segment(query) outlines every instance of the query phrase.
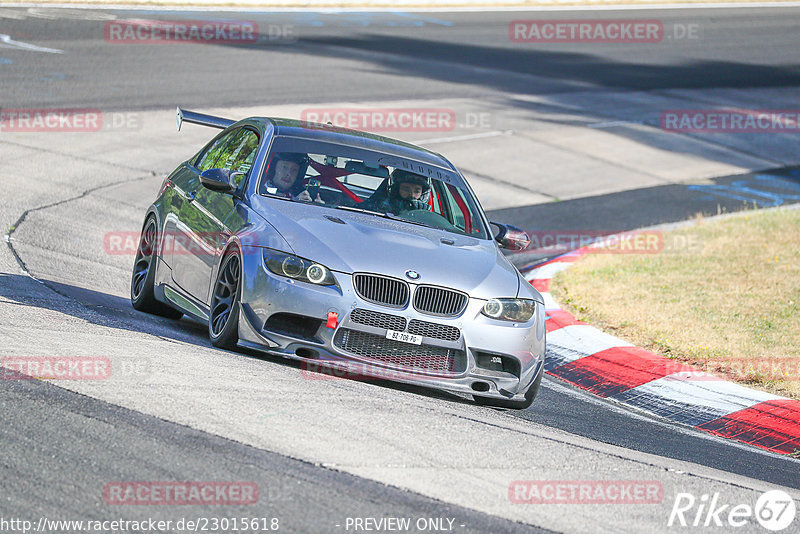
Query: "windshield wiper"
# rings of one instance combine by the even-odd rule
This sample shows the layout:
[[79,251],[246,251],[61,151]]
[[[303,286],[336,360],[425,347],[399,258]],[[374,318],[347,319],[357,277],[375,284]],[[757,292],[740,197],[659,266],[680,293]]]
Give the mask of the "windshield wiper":
[[337,209],[362,213],[365,213],[379,216],[386,217],[386,214],[382,212],[355,207],[339,205],[337,206],[333,206]]
[[387,213],[383,215],[386,217],[393,220],[400,221],[422,226],[439,230],[443,229],[429,224],[427,224],[422,222],[409,219],[401,217],[392,213]]

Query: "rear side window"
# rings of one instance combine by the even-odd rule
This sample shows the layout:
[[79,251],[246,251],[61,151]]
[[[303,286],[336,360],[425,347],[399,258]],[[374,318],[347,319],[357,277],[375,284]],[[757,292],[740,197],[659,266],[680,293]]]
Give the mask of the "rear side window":
[[[213,168],[227,169],[236,172],[249,173],[258,149],[259,139],[258,134],[252,130],[245,128],[240,128],[219,138],[199,157],[197,166],[201,172]],[[243,177],[238,177],[237,186]]]

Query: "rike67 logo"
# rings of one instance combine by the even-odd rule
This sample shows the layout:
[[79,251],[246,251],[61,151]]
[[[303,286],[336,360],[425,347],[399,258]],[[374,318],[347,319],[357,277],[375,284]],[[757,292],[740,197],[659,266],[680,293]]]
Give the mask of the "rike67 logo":
[[748,504],[734,504],[721,501],[719,493],[701,495],[699,499],[689,493],[677,493],[667,524],[668,527],[719,527],[736,528],[754,523],[754,519],[764,528],[770,531],[782,531],[793,524],[796,514],[796,505],[792,497],[782,490],[770,490],[760,496],[753,507]]

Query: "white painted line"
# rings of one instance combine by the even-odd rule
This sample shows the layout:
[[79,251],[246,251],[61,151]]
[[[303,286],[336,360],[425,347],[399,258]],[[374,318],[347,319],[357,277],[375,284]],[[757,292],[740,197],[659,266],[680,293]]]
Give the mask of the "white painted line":
[[539,292],[542,296],[544,301],[545,311],[554,310],[560,310],[561,308],[559,304],[554,300],[550,292]]
[[632,121],[619,120],[615,121],[610,121],[594,123],[586,125],[590,128],[594,128],[599,129],[608,128],[633,124],[643,124],[645,121]]
[[559,351],[554,347],[559,347],[570,351],[570,362],[582,357],[592,355],[604,350],[616,347],[633,347],[633,345],[589,325],[570,325],[547,333],[547,345],[560,355],[563,351]]
[[420,145],[427,144],[431,144],[455,142],[476,139],[506,135],[511,135],[513,132],[509,129],[504,131],[495,131],[464,135],[461,136],[445,137],[414,141],[415,143]]
[[35,45],[14,40],[7,34],[0,34],[0,42],[10,46],[11,47],[34,51],[60,54],[65,52],[62,50],[43,47]]
[[18,20],[22,20],[26,18],[26,15],[22,12],[9,9],[0,9],[0,18],[13,19]]
[[63,10],[61,9],[53,9],[46,6],[41,8],[31,8],[27,10],[27,14],[32,17],[54,20],[60,20],[69,19],[89,21],[90,20],[100,21],[113,20],[117,18],[116,15],[105,13],[101,11],[88,10],[78,11],[70,9]]
[[553,262],[530,271],[525,275],[525,279],[529,282],[536,279],[551,279],[558,273],[570,267],[573,264],[570,262]]

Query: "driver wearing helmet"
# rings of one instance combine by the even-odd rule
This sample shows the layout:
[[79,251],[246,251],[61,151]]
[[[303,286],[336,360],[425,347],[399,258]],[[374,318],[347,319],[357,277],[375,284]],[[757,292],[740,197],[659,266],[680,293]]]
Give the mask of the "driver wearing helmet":
[[[278,153],[274,157],[267,170],[266,176],[263,187],[267,193],[296,200],[311,202],[312,198],[308,191],[304,187],[302,177],[304,177],[309,164],[308,155],[299,153]],[[318,194],[316,202],[322,202]]]
[[421,175],[400,169],[395,169],[391,174],[391,183],[388,196],[376,204],[372,209],[397,214],[414,210],[431,210],[427,201],[430,191],[430,186],[426,177]]

